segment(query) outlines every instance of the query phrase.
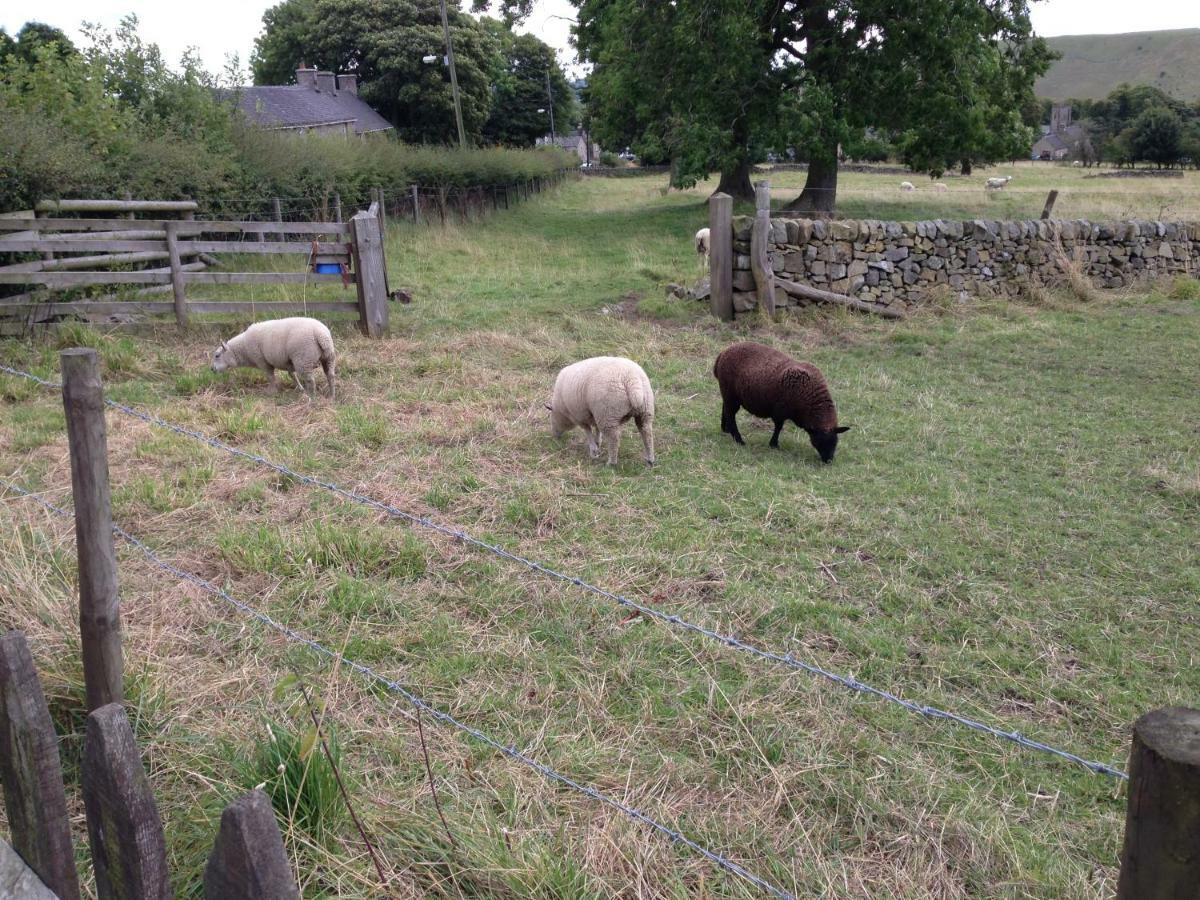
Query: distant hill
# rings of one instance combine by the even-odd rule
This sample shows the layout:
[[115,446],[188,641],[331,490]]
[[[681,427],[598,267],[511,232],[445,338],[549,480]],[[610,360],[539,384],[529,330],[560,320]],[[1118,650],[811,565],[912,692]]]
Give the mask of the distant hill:
[[1037,97],[1055,100],[1103,98],[1124,81],[1132,85],[1151,85],[1189,104],[1200,99],[1200,28],[1105,35],[1080,35],[1047,38],[1047,44],[1062,55],[1045,76],[1037,81],[1035,90]]

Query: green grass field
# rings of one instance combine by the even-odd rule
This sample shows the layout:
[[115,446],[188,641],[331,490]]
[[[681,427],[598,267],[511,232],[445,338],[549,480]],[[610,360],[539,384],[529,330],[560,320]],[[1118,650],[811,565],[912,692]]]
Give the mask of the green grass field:
[[[925,310],[899,323],[811,309],[720,325],[696,305],[664,299],[663,284],[700,275],[690,236],[704,222],[703,191],[662,193],[660,181],[584,179],[536,202],[464,227],[392,230],[388,252],[393,285],[412,289],[414,304],[392,307],[392,336],[371,342],[340,326],[340,402],[267,395],[259,373],[207,371],[220,326],[125,335],[69,327],[54,338],[0,344],[4,362],[53,376],[58,347],[87,342],[101,349],[108,395],[480,537],[708,627],[1123,768],[1133,719],[1155,706],[1196,703],[1200,494],[1200,294],[1191,280],[1080,302],[1067,297]],[[1100,897],[1112,895],[1125,809],[1124,788],[1114,780],[954,725],[936,722],[637,617],[613,604],[127,417],[108,417],[115,519],[170,560],[404,684],[478,729],[667,823],[797,896]],[[326,706],[357,809],[384,860],[395,897],[755,897],[758,891],[625,818],[425,719],[424,732],[453,846],[431,802],[412,708],[342,671],[334,672],[125,548],[121,553],[128,678],[140,743],[164,818],[179,897],[194,897],[221,804],[262,780],[286,796],[267,729],[303,730],[304,712],[271,689],[296,670]],[[30,501],[0,502],[0,625],[28,630],[73,775],[82,741],[71,528]],[[713,357],[732,340],[770,342],[823,368],[849,431],[828,467],[791,426],[772,452],[767,424],[742,415],[743,448],[721,433]],[[615,470],[588,460],[581,431],[554,442],[543,406],[559,366],[608,352],[638,359],[657,389],[658,466],[644,468],[631,425]],[[68,505],[70,478],[58,396],[0,375],[0,475]],[[360,838],[317,775],[310,803],[289,817],[285,838],[308,897],[381,895]],[[1029,194],[976,195],[900,195],[891,176],[847,176],[844,206],[850,216],[1036,215],[1051,175],[1088,187],[1072,169],[1017,167]],[[1145,219],[1159,190],[1195,212],[1195,176],[1169,184],[1100,183]],[[780,176],[777,202],[802,180]]]

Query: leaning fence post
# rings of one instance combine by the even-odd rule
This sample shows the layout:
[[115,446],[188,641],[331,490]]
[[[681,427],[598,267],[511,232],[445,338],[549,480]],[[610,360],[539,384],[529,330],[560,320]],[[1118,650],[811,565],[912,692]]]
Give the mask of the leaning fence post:
[[388,312],[382,241],[377,217],[367,210],[356,214],[351,220],[359,310],[360,327],[364,334],[370,337],[381,337],[386,333],[388,325]]
[[264,792],[256,789],[242,796],[226,807],[222,814],[219,831],[204,872],[204,893],[206,900],[298,900],[300,895],[288,860],[271,802]]
[[1043,221],[1049,219],[1059,193],[1057,189],[1049,190],[1049,192],[1040,216]]
[[1179,706],[1151,711],[1134,723],[1130,762],[1126,824],[1117,892],[1117,899],[1194,897],[1200,882],[1200,711]]
[[81,644],[88,711],[123,700],[121,630],[116,557],[112,525],[107,458],[106,426],[98,355],[95,349],[73,348],[60,353],[74,503],[79,580]]
[[80,895],[56,736],[43,693],[24,634],[16,629],[0,637],[0,781],[3,785],[6,813],[13,846],[18,854],[60,900],[77,900]]
[[732,230],[732,196],[718,191],[709,198],[709,217],[710,307],[712,314],[720,319],[728,321],[733,319],[732,283],[733,261]]
[[171,897],[167,868],[164,834],[153,797],[125,711],[119,704],[109,704],[91,712],[87,721],[81,780],[98,897],[102,900],[155,900]]
[[182,267],[182,263],[178,243],[178,222],[172,220],[166,222],[165,229],[169,260],[175,315],[178,325],[184,327],[188,326],[188,316]]

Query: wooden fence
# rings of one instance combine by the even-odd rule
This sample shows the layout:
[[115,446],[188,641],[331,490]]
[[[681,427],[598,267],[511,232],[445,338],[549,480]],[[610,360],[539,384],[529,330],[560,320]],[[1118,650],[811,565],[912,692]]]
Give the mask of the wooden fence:
[[[102,900],[165,900],[171,896],[165,838],[155,801],[122,701],[122,659],[114,538],[111,527],[105,425],[98,356],[94,350],[69,350],[63,352],[63,385],[76,513],[76,541],[79,566],[81,640],[88,712],[80,777],[97,896]],[[15,630],[0,636],[0,773],[13,853],[0,840],[0,897],[77,899],[80,893],[56,734],[24,633]],[[209,900],[298,900],[299,894],[269,797],[255,789],[225,808],[204,875],[204,896]]]
[[[122,322],[133,316],[173,315],[178,324],[186,327],[192,314],[261,312],[282,313],[357,312],[363,333],[380,337],[388,327],[388,290],[383,240],[385,225],[382,207],[376,202],[347,222],[213,221],[194,219],[196,204],[188,201],[66,200],[40,202],[34,211],[0,215],[0,254],[40,254],[42,258],[0,266],[0,285],[34,285],[54,290],[100,286],[139,285],[136,295],[171,292],[171,302],[105,297],[58,301],[44,293],[26,293],[0,298],[0,322],[19,327],[54,323],[67,316]],[[189,285],[274,284],[306,285],[331,282],[356,286],[355,301],[200,299],[188,296]],[[293,254],[304,258],[292,272],[249,272],[209,271],[221,254]],[[77,218],[63,213],[135,214],[181,212],[181,219]],[[332,263],[341,270],[330,274],[315,271],[319,264]]]

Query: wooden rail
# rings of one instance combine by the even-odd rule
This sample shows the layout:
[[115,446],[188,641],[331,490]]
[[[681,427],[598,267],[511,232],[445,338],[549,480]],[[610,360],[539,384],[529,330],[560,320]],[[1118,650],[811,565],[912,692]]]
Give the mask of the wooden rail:
[[[296,313],[357,311],[361,330],[374,337],[386,333],[388,296],[382,207],[378,199],[348,222],[292,222],[206,221],[193,218],[197,205],[190,201],[83,200],[41,201],[33,211],[0,217],[0,262],[6,254],[40,254],[42,258],[0,265],[0,285],[25,285],[54,291],[110,285],[147,285],[134,294],[169,292],[173,302],[122,300],[112,296],[60,301],[36,292],[0,298],[0,322],[24,326],[61,321],[62,317],[133,317],[170,314],[184,327],[192,314],[261,312]],[[199,285],[261,284],[302,285],[327,283],[355,284],[355,301],[262,300],[258,301],[189,298],[187,288]],[[208,271],[219,260],[212,254],[290,254],[305,257],[292,272]],[[71,218],[70,213],[124,214],[147,213],[178,213],[185,218]],[[340,263],[340,273],[316,273],[316,263]]]

